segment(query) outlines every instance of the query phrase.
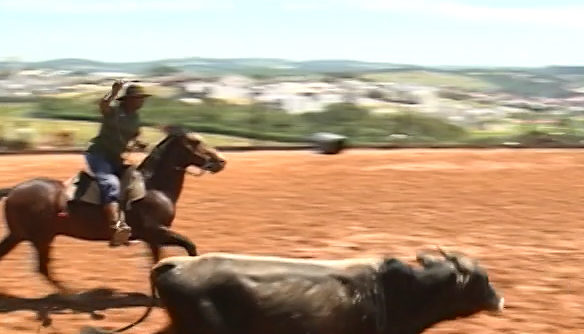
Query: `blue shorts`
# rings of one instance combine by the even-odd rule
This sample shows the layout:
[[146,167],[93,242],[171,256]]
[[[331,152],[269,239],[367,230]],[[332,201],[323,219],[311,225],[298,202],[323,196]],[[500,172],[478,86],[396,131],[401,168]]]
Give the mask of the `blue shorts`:
[[118,176],[116,175],[118,171],[115,166],[106,158],[99,154],[86,152],[85,155],[85,159],[88,165],[95,177],[101,193],[101,198],[102,204],[107,204],[115,201],[119,201],[120,195],[120,182]]

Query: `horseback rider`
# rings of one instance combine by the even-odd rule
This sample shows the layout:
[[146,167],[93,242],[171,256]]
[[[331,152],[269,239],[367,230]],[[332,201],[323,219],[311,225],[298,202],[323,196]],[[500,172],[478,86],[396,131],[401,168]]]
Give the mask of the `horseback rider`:
[[[142,106],[146,97],[151,96],[145,93],[143,87],[135,84],[128,85],[123,96],[116,97],[124,85],[123,81],[116,80],[113,84],[111,90],[99,102],[99,106],[102,116],[101,125],[98,135],[92,139],[85,153],[85,157],[87,164],[94,175],[101,193],[101,200],[107,220],[113,232],[110,242],[110,246],[115,247],[123,244],[127,244],[132,230],[126,223],[121,213],[119,200],[121,196],[120,181],[121,172],[124,165],[122,154],[127,151],[129,143],[133,142],[135,146],[142,148],[146,145],[137,140],[140,133],[140,117],[138,111]],[[111,103],[115,99],[120,102],[112,106]]]

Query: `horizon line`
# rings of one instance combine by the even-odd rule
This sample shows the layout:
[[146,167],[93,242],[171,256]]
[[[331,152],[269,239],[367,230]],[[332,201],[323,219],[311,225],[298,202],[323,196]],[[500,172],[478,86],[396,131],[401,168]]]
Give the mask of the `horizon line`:
[[158,58],[147,60],[123,61],[101,60],[89,58],[75,57],[50,58],[41,60],[27,60],[25,57],[11,56],[0,58],[0,63],[39,63],[55,61],[70,60],[77,60],[84,61],[107,64],[129,64],[146,63],[170,61],[178,61],[192,59],[217,60],[254,60],[281,61],[295,63],[317,62],[321,61],[338,62],[354,62],[372,64],[380,64],[398,66],[425,67],[428,68],[442,68],[446,67],[457,68],[532,68],[559,67],[584,67],[584,64],[579,65],[575,64],[557,64],[552,63],[536,65],[511,65],[478,64],[468,65],[446,64],[429,64],[403,63],[387,61],[379,61],[355,59],[337,58],[314,58],[298,60],[278,57],[218,57],[196,56]]

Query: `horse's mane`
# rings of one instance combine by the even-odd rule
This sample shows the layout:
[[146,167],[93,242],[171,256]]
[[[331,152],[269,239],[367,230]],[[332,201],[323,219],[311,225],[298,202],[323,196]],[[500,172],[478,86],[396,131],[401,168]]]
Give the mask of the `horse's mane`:
[[175,136],[168,135],[159,142],[152,150],[143,161],[139,164],[137,168],[146,178],[146,179],[150,178],[153,173],[158,166],[163,157],[163,154],[166,150],[168,145]]

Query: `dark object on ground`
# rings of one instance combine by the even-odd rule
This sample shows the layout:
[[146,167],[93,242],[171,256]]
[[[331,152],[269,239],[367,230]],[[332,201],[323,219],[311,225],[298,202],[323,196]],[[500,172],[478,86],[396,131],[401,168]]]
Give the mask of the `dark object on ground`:
[[323,154],[337,154],[341,152],[346,146],[347,138],[344,136],[332,133],[320,132],[312,135],[311,140],[316,146],[319,152]]

